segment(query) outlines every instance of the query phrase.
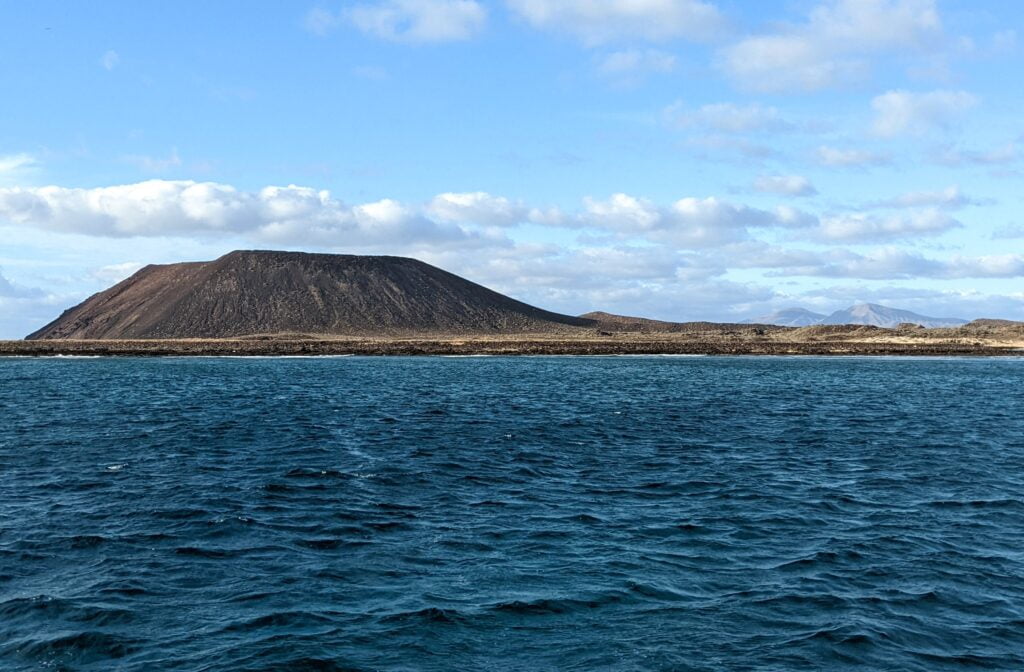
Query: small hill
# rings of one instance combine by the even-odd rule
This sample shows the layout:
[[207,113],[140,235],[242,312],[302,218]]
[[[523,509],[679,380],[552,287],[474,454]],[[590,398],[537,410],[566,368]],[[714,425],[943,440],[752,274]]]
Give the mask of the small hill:
[[266,334],[302,333],[312,335],[434,333],[453,334],[554,332],[594,326],[592,321],[538,309],[420,261],[403,257],[339,255],[264,251],[235,251],[213,261],[147,266],[125,280],[64,312],[59,318],[30,335],[26,339],[116,339],[219,338]]
[[620,315],[599,311],[592,311],[578,317],[596,323],[598,327],[607,330],[641,332],[666,332],[677,331],[681,324],[646,318]]
[[705,333],[728,334],[745,333],[753,334],[764,330],[759,327],[767,326],[744,323],[721,323],[701,321],[695,322],[671,322],[639,317],[618,315],[600,311],[582,314],[580,318],[588,321],[601,330],[616,332],[664,333],[683,334]]
[[824,325],[845,325],[852,324],[873,326],[887,328],[895,328],[902,324],[916,324],[926,328],[949,327],[955,327],[967,324],[967,320],[956,318],[939,318],[923,316],[906,310],[897,309],[870,303],[863,303],[833,313],[818,323]]

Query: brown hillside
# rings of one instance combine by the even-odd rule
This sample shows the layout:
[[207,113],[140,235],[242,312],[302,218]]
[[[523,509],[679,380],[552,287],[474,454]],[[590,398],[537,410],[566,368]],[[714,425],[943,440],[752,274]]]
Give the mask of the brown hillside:
[[299,333],[323,335],[351,334],[553,332],[594,325],[592,321],[540,310],[420,261],[400,257],[312,254],[293,252],[235,251],[213,261],[147,266],[127,279],[66,311],[58,319],[27,337],[31,339],[112,339],[221,338],[260,334]]
[[580,318],[591,321],[601,330],[616,332],[663,333],[684,334],[708,333],[719,334],[754,335],[768,333],[781,333],[789,330],[789,328],[766,325],[702,322],[671,322],[640,317],[619,315],[600,311],[595,311],[581,315]]

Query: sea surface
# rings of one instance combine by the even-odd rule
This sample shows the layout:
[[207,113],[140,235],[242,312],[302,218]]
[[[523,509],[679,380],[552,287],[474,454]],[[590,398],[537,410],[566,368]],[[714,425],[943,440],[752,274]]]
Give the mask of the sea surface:
[[597,357],[461,358],[348,358],[291,359],[0,359],[0,670],[160,671],[513,670],[1024,670],[1024,359]]

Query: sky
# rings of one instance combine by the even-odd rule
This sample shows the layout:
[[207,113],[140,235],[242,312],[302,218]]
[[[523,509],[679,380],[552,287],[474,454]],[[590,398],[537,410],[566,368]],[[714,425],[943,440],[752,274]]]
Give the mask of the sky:
[[213,259],[233,249],[277,249],[413,256],[540,307],[575,314],[598,310],[663,319],[739,321],[795,305],[824,313],[867,301],[939,316],[1024,319],[1024,88],[1019,83],[1024,67],[1024,3],[986,0],[411,0],[142,3],[37,1],[4,4],[0,41],[0,338],[19,338],[147,264]]

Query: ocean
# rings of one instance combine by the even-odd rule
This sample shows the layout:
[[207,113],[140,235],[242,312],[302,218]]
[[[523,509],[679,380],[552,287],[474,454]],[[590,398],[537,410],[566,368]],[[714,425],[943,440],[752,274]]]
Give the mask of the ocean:
[[0,359],[0,670],[150,671],[377,670],[1024,670],[1024,359],[595,357],[347,358]]

